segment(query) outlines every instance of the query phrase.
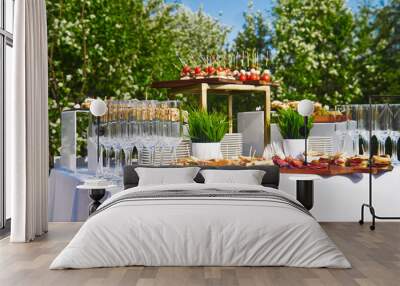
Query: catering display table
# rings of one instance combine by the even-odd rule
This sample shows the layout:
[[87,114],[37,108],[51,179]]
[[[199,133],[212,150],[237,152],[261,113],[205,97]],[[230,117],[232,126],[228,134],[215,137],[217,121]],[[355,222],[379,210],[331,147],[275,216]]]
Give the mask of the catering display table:
[[[347,175],[320,176],[321,179],[314,182],[314,204],[311,212],[318,221],[339,221],[358,222],[360,218],[360,207],[363,202],[368,200],[369,173],[356,173]],[[388,216],[400,213],[400,192],[398,187],[400,184],[400,166],[395,166],[392,171],[373,175],[374,185],[374,204],[379,210],[382,215]],[[281,173],[281,178],[279,188],[280,189],[296,197],[296,182],[288,179],[294,174],[290,173]],[[366,212],[365,221],[371,221],[371,215]]]
[[[328,176],[320,176],[320,179],[314,182],[314,204],[311,212],[318,221],[340,221],[357,222],[360,218],[360,205],[368,199],[368,174],[359,173],[355,174]],[[59,169],[52,169],[49,179],[49,221],[85,221],[88,216],[88,206],[91,201],[86,191],[77,190],[76,186],[80,184],[87,178],[93,176],[88,173],[74,173]],[[393,215],[393,213],[400,213],[400,192],[398,187],[400,184],[400,166],[395,166],[393,171],[373,176],[374,180],[374,203],[379,209],[382,215]],[[294,174],[281,172],[280,189],[296,197],[296,182],[289,179]],[[122,188],[119,189],[107,190],[107,196],[122,190]],[[366,222],[371,219],[370,215],[366,213]]]
[[168,89],[170,95],[181,94],[185,96],[199,95],[199,104],[202,109],[207,110],[207,98],[209,93],[217,95],[227,95],[229,129],[229,133],[233,133],[233,94],[240,94],[244,96],[254,93],[264,93],[264,145],[270,143],[271,139],[270,133],[271,111],[271,86],[277,86],[273,83],[264,83],[252,84],[243,84],[241,81],[235,80],[216,78],[206,78],[204,79],[199,79],[177,80],[157,82],[152,84],[152,88],[164,88]]
[[[63,169],[52,169],[48,181],[49,186],[48,197],[48,217],[50,222],[66,222],[85,221],[88,216],[88,207],[92,201],[89,196],[87,190],[80,190],[76,187],[82,184],[87,179],[93,178],[95,176],[86,169],[79,169],[78,172],[73,172]],[[123,188],[107,188],[104,199],[117,192]]]

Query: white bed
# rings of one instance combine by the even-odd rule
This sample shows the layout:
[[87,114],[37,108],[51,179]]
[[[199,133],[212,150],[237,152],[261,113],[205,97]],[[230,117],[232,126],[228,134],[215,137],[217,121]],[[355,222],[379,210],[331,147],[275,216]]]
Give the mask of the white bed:
[[[227,184],[194,184],[137,187],[132,188],[115,195],[102,204],[97,212],[87,220],[73,239],[51,264],[50,269],[108,267],[135,265],[156,266],[277,266],[351,268],[350,264],[313,217],[299,207],[294,198],[276,189],[251,185]],[[164,196],[165,192],[176,193],[172,196]],[[198,192],[202,196],[192,196],[189,194]],[[223,193],[229,194],[225,196],[217,195]]]

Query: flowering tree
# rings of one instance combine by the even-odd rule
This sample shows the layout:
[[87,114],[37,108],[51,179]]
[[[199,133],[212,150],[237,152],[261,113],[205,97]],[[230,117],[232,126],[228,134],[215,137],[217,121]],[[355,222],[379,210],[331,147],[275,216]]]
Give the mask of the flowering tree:
[[173,43],[174,48],[182,59],[192,65],[196,65],[201,64],[201,57],[223,53],[224,50],[228,33],[230,32],[230,28],[222,24],[217,20],[208,15],[201,9],[195,12],[181,5],[179,6],[175,15],[175,20],[171,28],[175,33],[175,39]]
[[271,52],[272,38],[272,33],[271,28],[269,24],[266,19],[268,17],[260,11],[253,11],[253,3],[254,2],[250,1],[248,7],[248,11],[243,13],[243,15],[245,22],[242,27],[242,30],[238,34],[234,40],[233,50],[240,51],[252,50],[256,50],[259,54],[264,56],[270,59]]
[[[117,98],[161,98],[164,94],[150,88],[152,82],[157,80],[176,79],[179,74],[180,64],[176,56],[177,53],[185,57],[189,55],[198,55],[206,51],[217,51],[223,49],[228,29],[202,11],[192,12],[174,4],[165,4],[163,0],[115,0],[111,1],[93,0],[81,0],[55,1],[47,0],[49,56],[49,111],[50,133],[50,152],[53,156],[59,154],[60,144],[60,115],[62,111],[82,102],[86,97]],[[85,145],[82,138],[80,146],[82,150]],[[83,124],[77,128],[84,128]]]
[[314,0],[279,0],[274,10],[276,18],[274,23],[275,35],[273,40],[276,51],[274,62],[276,69],[276,75],[284,84],[284,96],[291,98],[301,98],[306,97],[327,104],[349,103],[361,95],[358,79],[354,75],[355,48],[353,39],[354,35],[354,21],[352,13],[345,7],[344,0],[328,0],[324,1]]
[[387,95],[399,95],[400,93],[400,30],[400,0],[394,0],[382,7],[373,7],[371,4],[361,7],[359,15],[357,19],[356,35],[357,43],[356,42],[357,52],[357,71],[364,96],[384,94]]

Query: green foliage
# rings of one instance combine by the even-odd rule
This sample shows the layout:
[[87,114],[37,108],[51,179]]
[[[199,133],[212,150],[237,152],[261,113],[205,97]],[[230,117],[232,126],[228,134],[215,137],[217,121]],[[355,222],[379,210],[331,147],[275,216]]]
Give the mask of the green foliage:
[[201,9],[196,12],[194,12],[184,6],[179,6],[175,18],[172,29],[175,31],[175,38],[172,42],[174,48],[182,59],[191,66],[200,65],[201,63],[200,58],[206,55],[213,55],[220,54],[224,51],[224,47],[226,43],[228,33],[230,32],[230,28],[222,24],[217,20],[208,15]]
[[361,96],[361,91],[358,80],[355,76],[354,64],[356,56],[354,45],[354,33],[355,23],[352,13],[345,5],[344,0],[327,0],[323,1],[315,0],[279,0],[274,10],[276,19],[274,23],[275,33],[273,43],[277,52],[274,61],[276,68],[276,77],[282,80],[284,95],[291,99],[298,99],[306,97],[312,100],[316,100],[324,104],[350,103]]
[[[181,64],[176,56],[178,54],[186,60],[190,56],[196,57],[208,50],[215,52],[223,50],[229,29],[207,15],[202,11],[194,12],[175,4],[167,4],[162,0],[115,0],[111,1],[95,0],[47,0],[49,64],[49,94],[50,152],[52,156],[58,155],[61,147],[60,120],[61,112],[83,102],[86,97],[94,97],[124,99],[134,98],[143,99],[166,99],[165,91],[161,92],[150,88],[151,82],[159,80],[177,79],[179,75]],[[84,138],[79,138],[79,148],[83,149],[85,142]]]
[[201,110],[192,109],[189,113],[188,123],[189,127],[189,135],[192,141],[202,143],[216,142],[220,142],[228,131],[229,126],[226,115],[216,112],[208,113],[207,111]]
[[[234,40],[233,50],[240,52],[243,51],[251,51],[255,50],[259,54],[265,57],[268,61],[266,65],[270,64],[271,49],[272,41],[272,32],[269,24],[266,20],[268,16],[260,11],[253,12],[253,2],[249,0],[248,11],[243,13],[243,16],[245,20],[242,29],[238,34]],[[269,66],[265,66],[262,68],[266,68]]]
[[[87,97],[96,97],[122,99],[134,98],[143,99],[166,99],[166,91],[158,91],[149,87],[153,81],[174,79],[178,78],[181,64],[176,55],[189,64],[198,64],[201,55],[222,54],[226,48],[226,40],[230,29],[200,10],[193,12],[183,6],[160,0],[47,0],[49,59],[49,107],[50,151],[52,156],[58,155],[61,144],[60,117],[62,111],[82,102]],[[366,0],[356,15],[346,8],[344,0],[278,0],[273,11],[275,17],[269,18],[266,12],[254,12],[250,1],[248,12],[244,12],[245,23],[235,39],[232,49],[237,50],[257,51],[262,55],[268,54],[270,59],[266,66],[274,71],[274,77],[282,81],[282,85],[276,94],[281,99],[297,99],[308,98],[330,105],[365,101],[365,96],[371,94],[400,94],[400,0],[388,0],[384,6],[373,7]],[[234,113],[253,110],[264,100],[261,94],[234,96]],[[211,95],[208,103],[221,112],[226,112],[225,98]],[[83,151],[85,144],[85,138],[79,138],[78,147]],[[195,104],[195,97],[188,97],[185,105]],[[77,127],[82,130],[83,124]]]
[[[296,111],[290,108],[286,109],[282,109],[278,111],[278,119],[277,123],[281,134],[284,139],[300,139],[304,138],[304,118]],[[313,125],[313,119],[311,116],[308,121],[307,128],[307,137]]]
[[356,35],[357,58],[356,67],[357,73],[365,100],[368,95],[377,95],[381,94],[388,95],[396,95],[400,94],[400,36],[400,0],[392,0],[385,6],[379,8],[375,7],[368,3],[361,7],[357,18]]

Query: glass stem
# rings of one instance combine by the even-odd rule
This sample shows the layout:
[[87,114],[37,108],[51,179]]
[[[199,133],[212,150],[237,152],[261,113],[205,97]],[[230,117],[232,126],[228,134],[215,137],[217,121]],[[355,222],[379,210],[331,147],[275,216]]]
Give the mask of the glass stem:
[[131,152],[127,147],[125,150],[124,148],[125,160],[125,166],[127,166],[131,164]]
[[100,149],[99,156],[97,164],[96,173],[96,177],[101,177],[99,176],[103,175],[103,158],[104,146],[102,145],[100,145]]
[[368,139],[364,139],[363,142],[363,155],[369,155],[370,149],[370,143]]
[[110,148],[106,148],[106,166],[107,172],[109,172],[111,168],[111,164],[110,151],[111,151]]
[[119,149],[115,149],[115,175],[118,176],[120,175],[121,164],[120,155],[120,151]]
[[397,150],[398,144],[398,139],[399,139],[398,137],[394,137],[393,139],[392,137],[392,153],[391,158],[392,162],[398,163],[399,162],[398,157],[398,148]]

